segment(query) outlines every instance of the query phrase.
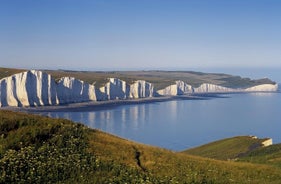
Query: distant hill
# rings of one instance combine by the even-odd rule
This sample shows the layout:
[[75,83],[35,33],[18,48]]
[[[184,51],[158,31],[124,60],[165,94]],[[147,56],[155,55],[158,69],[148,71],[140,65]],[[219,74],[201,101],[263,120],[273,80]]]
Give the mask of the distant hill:
[[[0,110],[0,183],[113,183],[149,183],[158,184],[169,183],[219,183],[223,184],[228,183],[280,183],[281,173],[281,168],[271,164],[270,160],[264,160],[264,163],[258,164],[210,159],[192,155],[185,153],[179,153],[126,140],[94,129],[90,129],[83,125],[79,124],[63,119],[55,119],[44,117]],[[261,152],[263,156],[270,155],[276,151],[268,149]],[[280,161],[280,155],[276,155],[275,159]],[[220,155],[228,154],[227,149],[226,152],[221,152]],[[251,145],[246,142],[243,147]],[[238,152],[232,149],[231,153]],[[240,149],[237,145],[234,149]],[[250,163],[250,159],[245,161]],[[238,139],[234,139],[234,143]]]

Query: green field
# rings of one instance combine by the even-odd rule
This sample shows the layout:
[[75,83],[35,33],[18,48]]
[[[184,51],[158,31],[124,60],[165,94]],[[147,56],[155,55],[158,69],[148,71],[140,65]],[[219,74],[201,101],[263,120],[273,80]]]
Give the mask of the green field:
[[280,168],[281,168],[281,144],[277,144],[267,147],[263,147],[250,152],[242,157],[239,158],[238,161],[243,162],[250,162],[260,164],[267,164],[276,166]]
[[[233,161],[226,161],[194,156],[187,153],[179,153],[160,148],[142,144],[126,140],[94,129],[90,129],[83,125],[62,119],[57,119],[6,111],[0,111],[0,183],[116,183],[187,183],[262,183],[280,183],[281,173],[281,168],[275,164],[271,164],[270,159],[257,164],[254,162],[251,163],[251,156],[249,151],[245,160]],[[268,149],[276,147],[268,147],[267,151],[257,152],[251,152],[256,156],[263,157],[274,154],[276,149]],[[243,143],[243,147],[251,146],[252,142],[248,143]],[[275,160],[281,159],[280,154],[274,155]],[[235,137],[232,142],[234,146],[237,140]],[[231,153],[237,152],[232,150]],[[220,155],[224,155],[223,151]]]
[[220,140],[210,143],[194,148],[183,151],[183,153],[200,156],[204,157],[217,159],[222,160],[229,160],[236,159],[253,151],[261,147],[262,146],[262,142],[266,140],[267,139],[260,139],[254,138],[250,136],[236,136],[238,137],[229,138],[221,140]]
[[[250,87],[261,84],[274,84],[276,83],[267,78],[263,79],[252,80],[248,78],[243,78],[239,76],[234,76],[226,74],[212,73],[207,73],[188,71],[110,71],[106,72],[96,71],[77,71],[55,70],[43,70],[50,74],[57,80],[62,77],[69,76],[82,80],[91,84],[95,84],[96,87],[100,87],[104,85],[108,80],[108,78],[112,77],[121,79],[129,83],[129,84],[137,80],[145,80],[149,82],[153,83],[156,90],[165,88],[170,85],[175,83],[176,80],[181,80],[193,86],[193,87],[197,87],[203,83],[209,83],[219,85],[226,87],[237,88],[245,88]],[[0,78],[6,77],[19,72],[26,71],[24,70],[18,69],[0,68]]]

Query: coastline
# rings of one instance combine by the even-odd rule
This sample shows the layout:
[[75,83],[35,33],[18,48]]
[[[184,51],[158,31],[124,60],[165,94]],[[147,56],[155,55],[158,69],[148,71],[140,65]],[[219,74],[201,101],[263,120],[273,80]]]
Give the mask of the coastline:
[[9,110],[19,112],[28,112],[26,113],[33,112],[74,112],[93,111],[104,110],[114,108],[118,106],[125,105],[141,104],[146,103],[152,103],[168,101],[175,100],[205,100],[212,97],[216,97],[214,95],[210,96],[199,96],[184,95],[180,96],[174,96],[152,97],[148,98],[130,99],[118,100],[96,101],[91,101],[76,103],[64,104],[48,106],[44,106],[22,107],[2,107],[1,109],[5,110]]
[[279,91],[274,92],[227,92],[217,93],[219,92],[213,93],[200,93],[183,95],[171,96],[162,96],[145,98],[131,99],[114,100],[98,101],[90,101],[74,103],[54,105],[42,106],[34,106],[18,107],[8,106],[0,108],[2,110],[8,110],[18,112],[26,112],[28,113],[33,112],[37,113],[44,112],[80,112],[93,111],[106,110],[114,108],[118,106],[125,105],[129,105],[149,103],[154,103],[167,101],[178,100],[208,100],[214,98],[230,98],[222,95],[235,94],[239,94],[243,93],[247,94],[252,93],[279,93]]
[[[73,104],[78,103],[74,106],[80,106],[85,109],[97,105],[102,106],[110,104],[115,105],[120,103],[125,104],[138,103],[152,101],[162,101],[168,99],[183,98],[182,95],[186,95],[190,98],[198,98],[198,96],[209,96],[215,94],[247,92],[270,92],[278,90],[278,84],[270,79],[256,80],[252,80],[248,78],[240,78],[236,82],[237,78],[233,76],[234,83],[229,79],[225,81],[225,78],[231,77],[226,74],[215,74],[219,78],[213,82],[209,80],[203,81],[205,77],[210,77],[208,73],[176,72],[170,73],[164,72],[160,73],[153,71],[141,73],[140,71],[141,76],[146,76],[146,78],[139,77],[133,75],[128,82],[119,75],[115,76],[104,74],[105,81],[98,85],[97,81],[89,82],[86,77],[82,80],[78,79],[84,75],[74,76],[68,75],[59,77],[55,79],[52,75],[44,71],[36,70],[31,70],[14,74],[1,79],[0,92],[1,96],[0,103],[0,107],[21,107],[19,108],[7,108],[16,111],[35,111],[42,110],[42,105],[50,109],[49,106],[58,110],[63,108],[68,109],[74,109]],[[191,79],[193,75],[196,75],[192,83],[185,83]],[[153,77],[161,75],[159,79],[150,81]],[[219,85],[223,80],[225,85]],[[105,102],[102,100],[109,100],[109,102]],[[90,75],[97,75],[97,72]],[[40,108],[34,109],[35,106]],[[127,75],[132,76],[128,72]],[[174,97],[180,95],[181,97]],[[117,101],[116,99],[123,99]]]
[[[273,92],[237,92],[235,93],[204,93],[188,95],[174,96],[167,96],[136,99],[115,100],[105,101],[94,101],[78,103],[55,105],[57,106],[47,106],[25,107],[14,107],[0,108],[0,109],[4,110],[8,110],[16,112],[21,112],[31,114],[37,114],[43,116],[51,116],[47,113],[89,113],[93,112],[102,113],[106,111],[117,111],[121,108],[136,108],[138,104],[151,104],[154,106],[161,106],[161,102],[167,102],[163,105],[170,105],[169,101],[176,101],[182,103],[186,103],[190,104],[197,103],[209,103],[208,100],[214,101],[217,99],[224,98],[227,100],[227,98],[232,98],[236,95],[251,95],[255,96],[261,93],[268,94]],[[188,147],[191,147],[189,144],[183,144],[182,149],[171,148],[167,146],[159,146],[161,147],[174,150],[182,150]],[[253,135],[262,136],[250,131],[245,133],[232,135],[228,136],[243,135]],[[136,140],[132,137],[128,137],[110,132],[113,134],[126,139],[131,140]],[[92,126],[92,125],[88,127],[95,128],[107,132],[107,131],[99,127]],[[275,140],[278,140],[275,136],[269,136]],[[203,142],[192,146],[192,147],[196,146],[203,144]],[[264,138],[268,134],[262,135]],[[146,143],[150,145],[155,145],[150,143]],[[77,120],[78,123],[83,121]],[[145,142],[140,140],[137,142]],[[181,146],[180,143],[176,145]],[[65,117],[60,117],[63,118],[69,118]],[[58,118],[58,116],[54,118]],[[183,101],[188,100],[185,102]]]

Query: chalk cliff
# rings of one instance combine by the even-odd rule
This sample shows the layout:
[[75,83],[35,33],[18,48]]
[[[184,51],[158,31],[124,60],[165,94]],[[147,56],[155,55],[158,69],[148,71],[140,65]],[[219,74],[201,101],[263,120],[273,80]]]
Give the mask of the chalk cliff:
[[130,85],[129,92],[129,98],[143,98],[152,97],[154,92],[154,89],[152,84],[143,80],[138,80],[136,81],[132,84]]
[[107,83],[103,87],[96,89],[94,85],[89,84],[83,81],[70,77],[63,77],[56,82],[49,74],[40,71],[32,70],[13,75],[0,80],[0,107],[7,106],[36,106],[51,105],[71,103],[90,101],[112,100],[123,99],[148,98],[158,95],[169,96],[173,96],[186,94],[201,93],[233,92],[248,92],[271,91],[278,91],[278,84],[264,84],[244,89],[234,89],[212,84],[203,84],[196,88],[195,88],[180,80],[169,86],[156,92],[154,90],[154,85],[143,80],[138,80],[130,84],[129,84],[122,80],[115,78],[109,78]]
[[278,89],[278,84],[261,84],[263,85],[258,85],[253,87],[247,88],[244,90],[249,92],[253,92],[257,91],[255,92],[264,91],[262,92],[271,91],[277,91]]
[[115,78],[109,78],[109,82],[107,83],[96,92],[97,94],[97,100],[111,100],[120,99],[137,98],[141,98],[152,97],[153,95],[153,85],[150,83],[143,80],[138,80],[134,82],[134,83],[130,85],[125,82],[125,81]]
[[106,83],[105,86],[104,86],[100,88],[100,92],[98,95],[97,99],[100,100],[109,100],[122,99],[126,99],[128,95],[129,87],[126,83],[125,81],[115,78],[109,78],[109,82]]
[[95,87],[94,86],[72,77],[63,77],[58,81],[56,89],[57,91],[57,97],[60,104],[69,103],[79,102],[90,101],[96,101]]
[[190,85],[189,85],[182,81],[176,81],[175,84],[169,86],[163,89],[157,91],[157,92],[159,95],[168,96],[173,96],[187,94],[193,93],[194,91],[193,87]]
[[57,84],[51,76],[46,73],[39,71],[33,70],[13,75],[0,80],[0,106],[33,106],[52,105],[70,103],[76,102],[80,102],[92,100],[96,100],[95,91],[94,86],[83,82],[74,78],[66,77],[61,78]]
[[222,86],[211,84],[203,83],[205,84],[203,84],[196,88],[194,88],[194,92],[197,93],[213,93],[217,92],[215,93],[222,92],[234,92],[238,91],[237,89],[227,88]]
[[273,144],[273,140],[271,138],[267,138],[266,140],[262,142],[262,146],[265,147],[269,146]]
[[182,81],[176,81],[176,83],[166,87],[166,88],[157,91],[158,94],[164,96],[174,96],[186,94],[203,93],[221,93],[240,92],[264,92],[277,91],[278,89],[278,84],[265,84],[259,85],[244,89],[240,88],[234,89],[236,88],[229,88],[217,85],[205,83],[200,85],[199,87],[195,88],[190,85],[187,84]]
[[0,80],[0,95],[1,97],[0,106],[32,106],[47,105],[51,105],[58,104],[58,100],[56,94],[56,85],[55,81],[51,77],[51,76],[47,74],[40,71],[31,70],[29,71],[13,75],[9,77],[4,78]]

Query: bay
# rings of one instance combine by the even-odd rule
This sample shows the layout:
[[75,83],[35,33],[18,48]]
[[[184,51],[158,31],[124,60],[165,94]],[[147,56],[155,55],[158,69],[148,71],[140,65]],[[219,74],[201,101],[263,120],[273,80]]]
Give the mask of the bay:
[[138,142],[178,151],[197,146],[216,140],[234,136],[245,135],[254,135],[262,138],[267,137],[272,138],[274,143],[281,143],[281,93],[242,93],[240,94],[229,94],[223,95],[218,98],[208,98],[205,100],[175,100],[153,103],[134,104],[117,106],[113,108],[95,111],[95,110],[79,112],[79,108],[76,112],[44,112],[43,115],[58,118],[64,118],[72,120],[76,122],[80,122],[92,128],[95,128],[118,136]]

